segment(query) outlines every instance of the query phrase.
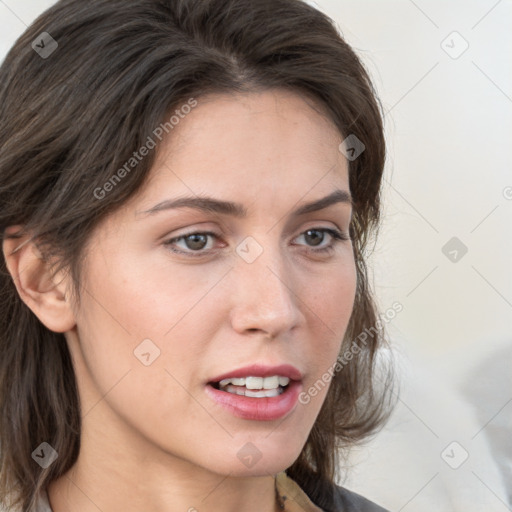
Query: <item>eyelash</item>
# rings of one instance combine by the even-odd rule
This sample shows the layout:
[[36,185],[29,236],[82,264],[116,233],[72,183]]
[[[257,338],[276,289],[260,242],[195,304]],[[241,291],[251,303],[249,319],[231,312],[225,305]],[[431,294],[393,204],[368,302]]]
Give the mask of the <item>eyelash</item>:
[[[299,236],[311,231],[323,232],[331,235],[334,241],[329,245],[320,249],[309,249],[308,252],[319,254],[327,253],[333,251],[335,245],[343,241],[349,241],[351,238],[344,232],[328,228],[310,228],[300,234]],[[169,248],[172,252],[192,257],[200,257],[206,255],[210,251],[184,251],[173,248],[172,244],[193,235],[209,235],[215,238],[219,238],[217,234],[212,232],[195,232],[187,233],[164,242],[164,245]]]

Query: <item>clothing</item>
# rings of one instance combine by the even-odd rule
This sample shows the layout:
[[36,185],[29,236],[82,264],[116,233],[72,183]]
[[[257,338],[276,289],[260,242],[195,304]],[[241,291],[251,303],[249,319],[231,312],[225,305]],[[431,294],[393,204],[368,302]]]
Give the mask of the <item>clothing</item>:
[[49,504],[48,495],[46,490],[39,495],[35,509],[36,512],[53,512]]
[[[280,504],[284,507],[282,512],[324,512],[324,510],[315,505],[304,491],[299,486],[296,482],[286,475],[285,471],[276,475],[276,490]],[[357,494],[336,485],[332,512],[389,512]],[[47,491],[40,494],[37,504],[36,512],[53,512],[50,506]]]
[[334,487],[334,491],[333,502],[329,505],[329,509],[323,509],[314,504],[309,497],[300,487],[296,482],[286,475],[285,470],[276,476],[276,485],[278,493],[285,507],[283,512],[390,512],[385,509],[370,501],[358,494],[339,486]]

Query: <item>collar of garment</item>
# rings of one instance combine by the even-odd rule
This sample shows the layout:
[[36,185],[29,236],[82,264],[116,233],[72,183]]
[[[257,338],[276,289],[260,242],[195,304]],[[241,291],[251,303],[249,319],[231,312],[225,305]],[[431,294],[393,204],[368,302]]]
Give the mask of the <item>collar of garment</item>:
[[287,476],[284,470],[276,475],[276,496],[280,507],[283,512],[324,512],[320,508],[313,503],[307,495],[294,480]]

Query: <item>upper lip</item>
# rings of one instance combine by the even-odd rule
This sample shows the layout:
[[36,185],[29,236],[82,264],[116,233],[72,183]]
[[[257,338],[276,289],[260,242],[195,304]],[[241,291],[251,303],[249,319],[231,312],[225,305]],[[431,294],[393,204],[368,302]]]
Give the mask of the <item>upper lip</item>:
[[208,382],[218,382],[224,379],[235,377],[235,378],[239,378],[251,376],[257,377],[282,376],[290,378],[288,379],[298,381],[302,379],[302,373],[295,367],[288,364],[283,364],[275,366],[271,366],[260,364],[253,364],[227,372],[212,379]]

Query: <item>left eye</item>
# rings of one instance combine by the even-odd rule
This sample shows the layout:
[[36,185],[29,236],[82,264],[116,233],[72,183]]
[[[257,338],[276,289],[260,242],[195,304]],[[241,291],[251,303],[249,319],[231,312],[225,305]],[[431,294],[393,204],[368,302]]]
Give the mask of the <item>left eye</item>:
[[[207,254],[209,250],[203,250],[208,244],[208,237],[219,239],[218,234],[211,232],[194,232],[171,239],[163,244],[173,252],[183,254],[190,256],[201,256]],[[297,238],[303,237],[313,241],[313,245],[308,247],[313,247],[310,251],[315,253],[319,253],[333,250],[336,243],[343,241],[350,240],[349,236],[344,233],[334,229],[324,228],[311,228],[302,233]],[[313,248],[321,244],[325,238],[326,233],[333,239],[331,243],[318,249]],[[185,244],[184,250],[176,248],[176,244],[182,240]]]
[[[314,242],[314,246],[322,243],[325,238],[326,232],[333,239],[332,243],[319,249],[313,249],[317,252],[329,250],[333,249],[335,244],[336,243],[342,240],[348,240],[348,238],[345,234],[333,229],[321,228],[312,228],[314,229],[309,229],[300,235],[299,237],[303,236],[306,237],[311,237]],[[317,235],[320,234],[320,236]]]

